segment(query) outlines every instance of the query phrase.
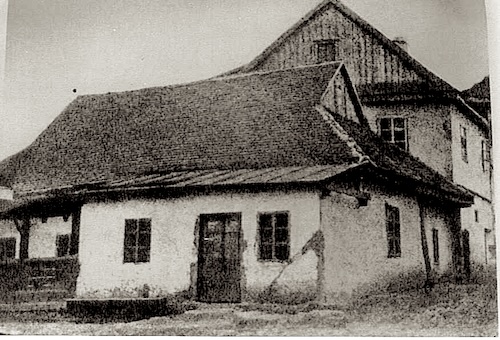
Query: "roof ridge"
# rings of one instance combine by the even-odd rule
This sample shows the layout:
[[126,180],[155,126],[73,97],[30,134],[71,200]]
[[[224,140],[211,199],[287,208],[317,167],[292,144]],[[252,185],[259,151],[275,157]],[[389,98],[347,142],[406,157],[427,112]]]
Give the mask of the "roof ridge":
[[300,70],[316,68],[332,65],[338,67],[343,63],[339,61],[332,61],[323,63],[297,66],[275,70],[256,71],[245,73],[226,75],[228,76],[220,76],[183,83],[171,84],[163,86],[155,86],[123,91],[112,91],[104,93],[99,93],[80,95],[75,98],[75,101],[79,99],[98,96],[114,94],[129,94],[141,91],[149,90],[179,88],[211,82],[218,82],[230,80],[246,78],[258,75],[267,75],[288,72],[292,70]]
[[310,20],[328,5],[332,5],[338,10],[363,29],[374,35],[382,44],[388,47],[401,58],[403,63],[407,63],[421,76],[427,80],[441,85],[448,88],[447,91],[451,91],[460,92],[456,88],[430,70],[413,57],[372,25],[362,18],[355,12],[342,3],[340,0],[324,0],[305,15],[256,57],[248,63],[224,73],[220,75],[221,77],[233,74],[237,72],[244,72],[256,67],[275,49],[283,44],[287,38],[293,34],[299,28]]

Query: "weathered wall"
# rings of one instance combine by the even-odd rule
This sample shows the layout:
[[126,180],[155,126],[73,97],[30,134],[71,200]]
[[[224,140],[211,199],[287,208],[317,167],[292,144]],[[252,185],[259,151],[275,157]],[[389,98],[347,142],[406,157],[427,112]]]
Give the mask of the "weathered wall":
[[[468,230],[470,237],[471,260],[477,263],[484,264],[495,258],[485,250],[490,245],[494,244],[494,237],[485,233],[485,229],[493,230],[493,212],[491,202],[491,192],[490,169],[484,171],[482,166],[481,143],[483,140],[487,140],[487,134],[468,119],[456,107],[452,107],[451,112],[451,123],[453,143],[452,142],[453,165],[453,180],[457,183],[467,188],[476,193],[473,206],[461,210],[462,229]],[[468,161],[466,162],[462,159],[460,137],[460,129],[461,125],[465,127],[467,131],[467,147]],[[478,219],[476,222],[476,210],[478,215]]]
[[[461,212],[462,230],[468,230],[470,243],[471,261],[472,261],[478,264],[485,264],[490,263],[495,260],[494,254],[489,251],[488,247],[495,244],[493,229],[493,213],[491,203],[477,196],[474,198],[474,205],[468,208],[462,209]],[[478,219],[476,223],[476,210],[478,213]],[[492,231],[490,232],[486,231],[485,229]]]
[[410,153],[421,160],[433,169],[451,180],[452,176],[452,149],[451,120],[448,106],[442,104],[432,103],[422,103],[418,104],[404,103],[393,105],[365,106],[364,113],[368,120],[371,128],[374,132],[379,133],[378,120],[383,117],[394,117],[394,116],[407,118],[408,134],[408,144]]
[[20,236],[19,232],[18,232],[14,223],[12,220],[4,220],[0,219],[0,237],[5,238],[15,237],[16,239],[16,258],[19,258],[19,254]]
[[[415,198],[401,195],[390,195],[372,186],[365,189],[373,195],[367,206],[358,208],[357,202],[354,198],[335,193],[321,200],[321,223],[325,238],[325,295],[328,301],[335,302],[349,295],[354,291],[369,289],[372,284],[382,285],[393,276],[414,271],[424,271],[423,256],[421,245],[419,208]],[[449,240],[449,234],[444,217],[436,208],[425,208],[426,231],[432,268],[438,272],[445,272],[451,264],[451,246]],[[395,206],[400,209],[401,230],[401,258],[388,258],[388,250],[386,228],[385,203]],[[432,230],[433,226],[439,230],[441,262],[438,266],[433,263]]]
[[[487,140],[487,134],[476,125],[466,118],[464,114],[458,110],[455,106],[450,106],[451,120],[452,142],[453,166],[453,179],[456,183],[460,184],[486,198],[491,200],[491,195],[490,172],[482,170],[481,155],[481,141]],[[460,129],[461,125],[465,127],[467,131],[467,143],[468,163],[462,159],[461,150]]]
[[[47,219],[47,223],[42,223],[40,218],[34,218],[30,220],[31,225],[29,241],[28,254],[29,258],[37,258],[56,257],[56,238],[58,234],[71,234],[71,216],[66,223],[62,217],[52,217]],[[11,220],[0,220],[0,237],[16,237],[16,258],[19,258],[20,240],[20,235],[16,228],[15,223]]]
[[40,218],[31,219],[31,223],[29,247],[29,258],[35,258],[54,257],[57,255],[56,248],[56,239],[58,234],[71,234],[71,216],[65,223],[62,217],[49,217],[46,223],[42,223]]
[[[191,283],[191,268],[197,261],[197,249],[194,243],[195,227],[199,214],[241,212],[243,237],[246,246],[242,258],[244,290],[251,295],[267,288],[286,264],[274,262],[261,262],[257,260],[257,212],[290,211],[291,256],[299,252],[314,232],[319,229],[319,197],[317,192],[304,192],[248,193],[229,193],[214,195],[189,196],[175,199],[147,200],[134,200],[123,202],[93,203],[84,205],[81,213],[80,248],[79,258],[81,265],[77,288],[77,295],[82,297],[95,296],[137,296],[139,290],[146,284],[150,287],[152,296],[189,290]],[[151,259],[149,263],[123,263],[124,218],[152,218]],[[280,285],[300,291],[310,291],[316,285],[316,257],[308,253],[286,268],[280,281]]]
[[314,40],[338,39],[340,51],[340,60],[344,61],[355,84],[394,83],[420,81],[419,76],[404,64],[396,54],[383,47],[380,41],[362,29],[356,24],[336,10],[333,5],[330,5],[309,21],[293,34],[270,54],[255,70],[263,71],[286,68],[302,65],[315,64],[317,60]]

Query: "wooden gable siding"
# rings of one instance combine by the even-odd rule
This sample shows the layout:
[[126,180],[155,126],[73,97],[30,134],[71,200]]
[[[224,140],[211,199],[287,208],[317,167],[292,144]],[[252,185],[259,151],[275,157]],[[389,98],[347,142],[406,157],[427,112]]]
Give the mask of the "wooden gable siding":
[[322,99],[322,104],[329,110],[359,123],[360,123],[351,96],[349,92],[349,85],[346,80],[347,75],[342,73],[343,74],[339,74],[333,78],[328,87]]
[[269,55],[255,67],[252,71],[267,71],[317,63],[315,45],[315,41],[319,40],[338,39],[342,60],[346,65],[354,84],[359,85],[368,84],[372,85],[388,83],[393,84],[412,83],[425,81],[414,71],[402,63],[401,58],[384,46],[378,38],[367,32],[357,24],[330,5],[319,12],[292,34]]

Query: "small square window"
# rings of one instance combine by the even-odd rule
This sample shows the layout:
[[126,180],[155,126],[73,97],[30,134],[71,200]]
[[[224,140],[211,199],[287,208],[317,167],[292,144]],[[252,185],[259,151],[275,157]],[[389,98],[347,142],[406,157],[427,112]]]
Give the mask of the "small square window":
[[339,48],[338,40],[333,40],[329,39],[327,40],[319,40],[314,42],[316,47],[316,57],[317,63],[321,63],[330,62],[334,61],[341,60]]
[[408,152],[408,136],[407,119],[402,117],[384,117],[379,119],[379,130],[381,138],[387,142],[391,143]]

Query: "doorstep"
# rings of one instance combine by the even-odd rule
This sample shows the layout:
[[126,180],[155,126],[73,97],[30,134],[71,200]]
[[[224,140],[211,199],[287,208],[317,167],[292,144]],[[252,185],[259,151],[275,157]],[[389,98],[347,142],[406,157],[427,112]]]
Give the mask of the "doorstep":
[[58,311],[66,308],[66,301],[51,301],[49,302],[34,302],[36,303],[28,302],[16,303],[4,304],[0,304],[0,312],[20,312],[43,311]]

